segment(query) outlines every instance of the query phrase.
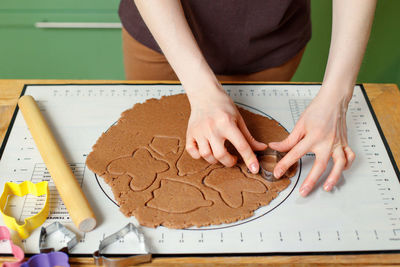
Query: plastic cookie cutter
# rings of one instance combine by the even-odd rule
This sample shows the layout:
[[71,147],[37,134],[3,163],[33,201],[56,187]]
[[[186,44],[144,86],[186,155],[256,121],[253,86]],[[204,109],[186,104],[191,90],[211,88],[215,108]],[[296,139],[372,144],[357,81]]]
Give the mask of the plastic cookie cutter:
[[53,252],[49,253],[44,253],[32,256],[27,262],[23,263],[20,267],[48,267],[57,266],[70,267],[70,266],[68,262],[69,258],[67,254],[62,252]]
[[46,247],[46,239],[51,235],[54,233],[59,232],[63,235],[64,235],[64,238],[68,240],[66,246],[58,250],[68,254],[69,254],[70,251],[78,242],[76,234],[65,227],[65,226],[58,222],[54,222],[46,227],[42,227],[41,230],[39,240],[39,247],[40,253],[45,253],[54,252],[55,250],[54,248],[50,248]]
[[[120,267],[134,265],[142,263],[150,262],[153,256],[148,252],[148,248],[145,239],[144,234],[136,227],[132,223],[128,223],[125,227],[113,234],[103,239],[100,243],[99,248],[93,255],[94,261],[97,266],[101,266],[103,265],[109,267]],[[132,231],[137,237],[143,254],[134,255],[129,257],[114,259],[108,258],[102,255],[103,250],[108,246],[113,243],[119,240],[125,236]]]
[[[3,216],[4,223],[11,229],[17,231],[19,235],[22,239],[26,239],[32,231],[44,223],[49,213],[49,190],[47,181],[40,182],[36,184],[29,181],[25,181],[19,184],[11,182],[5,182],[3,193],[0,197],[0,211]],[[19,225],[15,218],[7,215],[4,211],[7,200],[9,195],[16,195],[21,197],[26,195],[31,194],[36,196],[40,196],[46,194],[46,198],[44,206],[38,213],[33,216],[24,219],[24,224]]]
[[7,267],[19,267],[24,259],[25,255],[24,256],[24,251],[18,246],[14,244],[12,242],[10,233],[7,227],[3,226],[0,226],[0,240],[5,240],[9,241],[11,248],[11,250],[14,256],[17,260],[18,261],[10,262],[4,262],[2,266]]

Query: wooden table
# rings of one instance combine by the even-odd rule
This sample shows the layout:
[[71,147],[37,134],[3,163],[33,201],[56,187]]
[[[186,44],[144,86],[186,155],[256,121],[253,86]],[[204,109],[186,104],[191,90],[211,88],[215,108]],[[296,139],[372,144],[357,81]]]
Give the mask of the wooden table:
[[[150,264],[140,265],[143,266],[221,266],[231,264],[239,266],[245,265],[298,266],[346,266],[352,265],[385,266],[391,266],[400,265],[400,254],[365,254],[363,255],[327,255],[291,256],[268,256],[246,257],[203,257],[155,258]],[[395,84],[364,84],[367,93],[385,136],[388,142],[398,166],[400,166],[400,92]],[[86,84],[93,83],[134,83],[136,82],[100,80],[8,80],[0,80],[0,142],[2,142],[7,129],[18,99],[24,84],[49,84],[82,83]],[[92,258],[76,258],[72,257],[70,260],[71,266],[94,266]],[[4,257],[0,257],[0,262],[9,261],[11,258]],[[141,80],[140,83],[146,83]]]

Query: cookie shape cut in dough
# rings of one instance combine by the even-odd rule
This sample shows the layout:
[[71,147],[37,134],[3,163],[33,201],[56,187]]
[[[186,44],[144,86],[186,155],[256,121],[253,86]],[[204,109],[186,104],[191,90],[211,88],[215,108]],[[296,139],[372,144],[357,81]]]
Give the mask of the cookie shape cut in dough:
[[[153,191],[154,198],[150,200],[147,204],[147,206],[153,208],[161,210],[166,212],[173,213],[185,213],[190,212],[201,207],[211,206],[213,201],[205,200],[203,195],[200,190],[193,186],[188,184],[170,180],[164,178],[161,182],[161,187]],[[180,197],[176,197],[178,194]]]
[[[107,169],[110,174],[115,175],[129,175],[132,179],[130,185],[131,189],[135,191],[140,191],[144,190],[148,187],[153,183],[155,179],[157,174],[164,171],[168,169],[168,165],[164,162],[154,159],[149,152],[145,149],[139,149],[134,152],[133,156],[119,158],[113,161],[108,165]],[[142,165],[147,166],[147,168],[141,168]]]
[[[219,192],[222,198],[227,205],[233,208],[238,208],[242,206],[243,202],[243,192],[256,193],[258,194],[265,193],[267,189],[265,185],[256,179],[248,178],[240,171],[238,167],[233,167],[231,168],[224,168],[213,170],[204,180],[204,184],[209,187]],[[230,179],[226,179],[227,176]]]
[[[162,225],[171,228],[185,228],[193,226],[197,227],[230,223],[250,217],[256,209],[269,204],[283,190],[288,187],[291,181],[287,177],[274,182],[269,182],[257,174],[248,173],[245,165],[236,150],[228,146],[228,149],[238,157],[237,167],[227,168],[220,164],[210,164],[202,159],[193,159],[185,150],[187,124],[190,113],[190,105],[185,94],[165,96],[160,99],[150,99],[143,103],[137,104],[132,108],[123,112],[119,121],[101,135],[86,160],[87,167],[102,178],[110,186],[122,213],[126,216],[134,216],[141,225],[151,227]],[[256,139],[265,143],[284,140],[289,134],[276,121],[238,107],[239,111],[244,119],[249,130]],[[285,177],[293,176],[297,171],[296,165]]]
[[211,164],[210,164],[206,161],[203,159],[197,159],[199,160],[194,159],[189,155],[187,151],[184,151],[182,155],[178,160],[176,165],[179,172],[178,174],[181,176],[197,173],[208,168]]
[[158,153],[163,156],[164,156],[169,153],[177,153],[179,148],[179,138],[169,137],[155,136],[157,137],[154,137],[150,145],[151,148]]

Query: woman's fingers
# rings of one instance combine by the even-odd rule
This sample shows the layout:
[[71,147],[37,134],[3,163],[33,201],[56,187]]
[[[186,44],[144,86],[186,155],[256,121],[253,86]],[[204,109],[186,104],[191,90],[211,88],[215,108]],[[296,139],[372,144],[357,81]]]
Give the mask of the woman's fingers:
[[197,144],[195,140],[192,136],[187,135],[186,142],[186,150],[192,158],[196,159],[200,159],[201,155],[200,156],[199,150],[197,146]]
[[237,157],[234,156],[229,153],[224,145],[224,140],[221,138],[211,137],[209,141],[204,138],[199,140],[200,145],[198,149],[197,144],[194,138],[188,136],[186,143],[186,150],[193,158],[198,159],[202,157],[211,164],[217,163],[217,161],[221,162],[224,166],[231,167],[235,165],[237,161]]
[[304,197],[305,197],[310,193],[314,186],[325,170],[327,166],[329,159],[329,154],[325,155],[320,155],[316,153],[316,158],[312,168],[309,174],[308,175],[300,188],[300,195]]
[[356,155],[353,151],[349,146],[345,146],[347,147],[344,147],[344,151],[346,159],[346,164],[344,168],[344,170],[346,170],[350,168],[352,164],[355,159]]
[[246,165],[251,172],[255,174],[258,173],[259,169],[259,164],[257,158],[249,144],[246,139],[242,133],[236,125],[234,126],[230,126],[232,127],[226,129],[225,134],[225,138],[230,141],[239,153],[243,159]]
[[237,161],[237,157],[234,156],[229,153],[224,145],[224,139],[215,137],[210,138],[210,143],[213,153],[214,157],[225,166],[227,167],[231,167],[235,165]]
[[203,159],[204,158],[208,163],[213,164],[214,164],[218,162],[213,155],[213,153],[209,144],[208,140],[205,138],[197,138],[196,141],[198,145],[199,149],[199,153]]
[[304,139],[301,141],[290,150],[277,164],[274,169],[274,177],[279,178],[308,151],[309,147],[306,140]]
[[267,147],[267,145],[263,143],[256,140],[252,135],[248,129],[245,123],[243,118],[240,116],[238,120],[238,126],[240,130],[243,134],[249,144],[253,150],[257,151],[261,151],[266,149]]
[[340,179],[342,173],[346,164],[346,159],[344,151],[342,146],[336,146],[333,150],[332,157],[334,164],[332,169],[328,177],[325,182],[323,189],[328,192],[332,190],[333,187],[337,184]]
[[286,152],[292,149],[303,137],[303,135],[301,131],[300,132],[300,127],[298,127],[297,124],[293,131],[289,135],[287,138],[280,142],[272,142],[268,144],[270,148],[282,152]]

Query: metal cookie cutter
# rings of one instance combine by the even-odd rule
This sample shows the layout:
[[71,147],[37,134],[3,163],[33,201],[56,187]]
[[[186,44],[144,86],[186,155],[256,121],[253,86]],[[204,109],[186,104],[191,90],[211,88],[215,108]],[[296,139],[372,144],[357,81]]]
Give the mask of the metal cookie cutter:
[[8,240],[10,244],[12,253],[17,260],[18,261],[10,262],[4,262],[2,266],[5,267],[19,267],[24,259],[25,255],[24,256],[24,251],[18,246],[14,244],[12,242],[10,233],[7,227],[3,226],[0,226],[0,240]]
[[[5,182],[3,193],[0,197],[0,211],[3,216],[4,223],[11,229],[17,231],[19,235],[22,239],[26,239],[32,231],[44,223],[49,213],[49,190],[47,181],[40,182],[36,184],[29,181],[24,181],[23,183],[19,184],[11,182]],[[7,215],[4,211],[7,200],[9,195],[16,195],[21,197],[26,195],[31,194],[36,196],[40,196],[46,194],[46,198],[44,206],[38,213],[33,216],[24,219],[24,225],[19,225],[15,218]]]
[[278,151],[267,148],[266,150],[262,151],[257,151],[256,154],[257,158],[259,162],[260,169],[259,170],[260,175],[268,181],[273,182],[275,182],[279,180],[273,175],[273,170],[276,164],[283,158],[286,153],[278,152]]
[[[109,267],[120,267],[134,265],[142,263],[151,262],[152,255],[148,252],[148,248],[145,241],[144,234],[136,227],[132,223],[128,223],[125,227],[113,234],[103,239],[100,243],[99,248],[93,255],[94,261],[97,266],[101,266],[103,265]],[[122,238],[132,231],[137,237],[141,248],[144,253],[143,254],[135,255],[129,257],[123,258],[113,259],[102,256],[102,252],[104,249],[106,247]]]
[[78,242],[76,234],[68,229],[60,223],[58,222],[54,222],[46,227],[42,227],[41,229],[39,241],[39,245],[40,253],[44,253],[55,252],[54,248],[51,248],[45,247],[46,243],[46,240],[48,236],[56,232],[61,232],[64,236],[68,238],[67,246],[59,250],[67,254],[69,254],[69,252]]

